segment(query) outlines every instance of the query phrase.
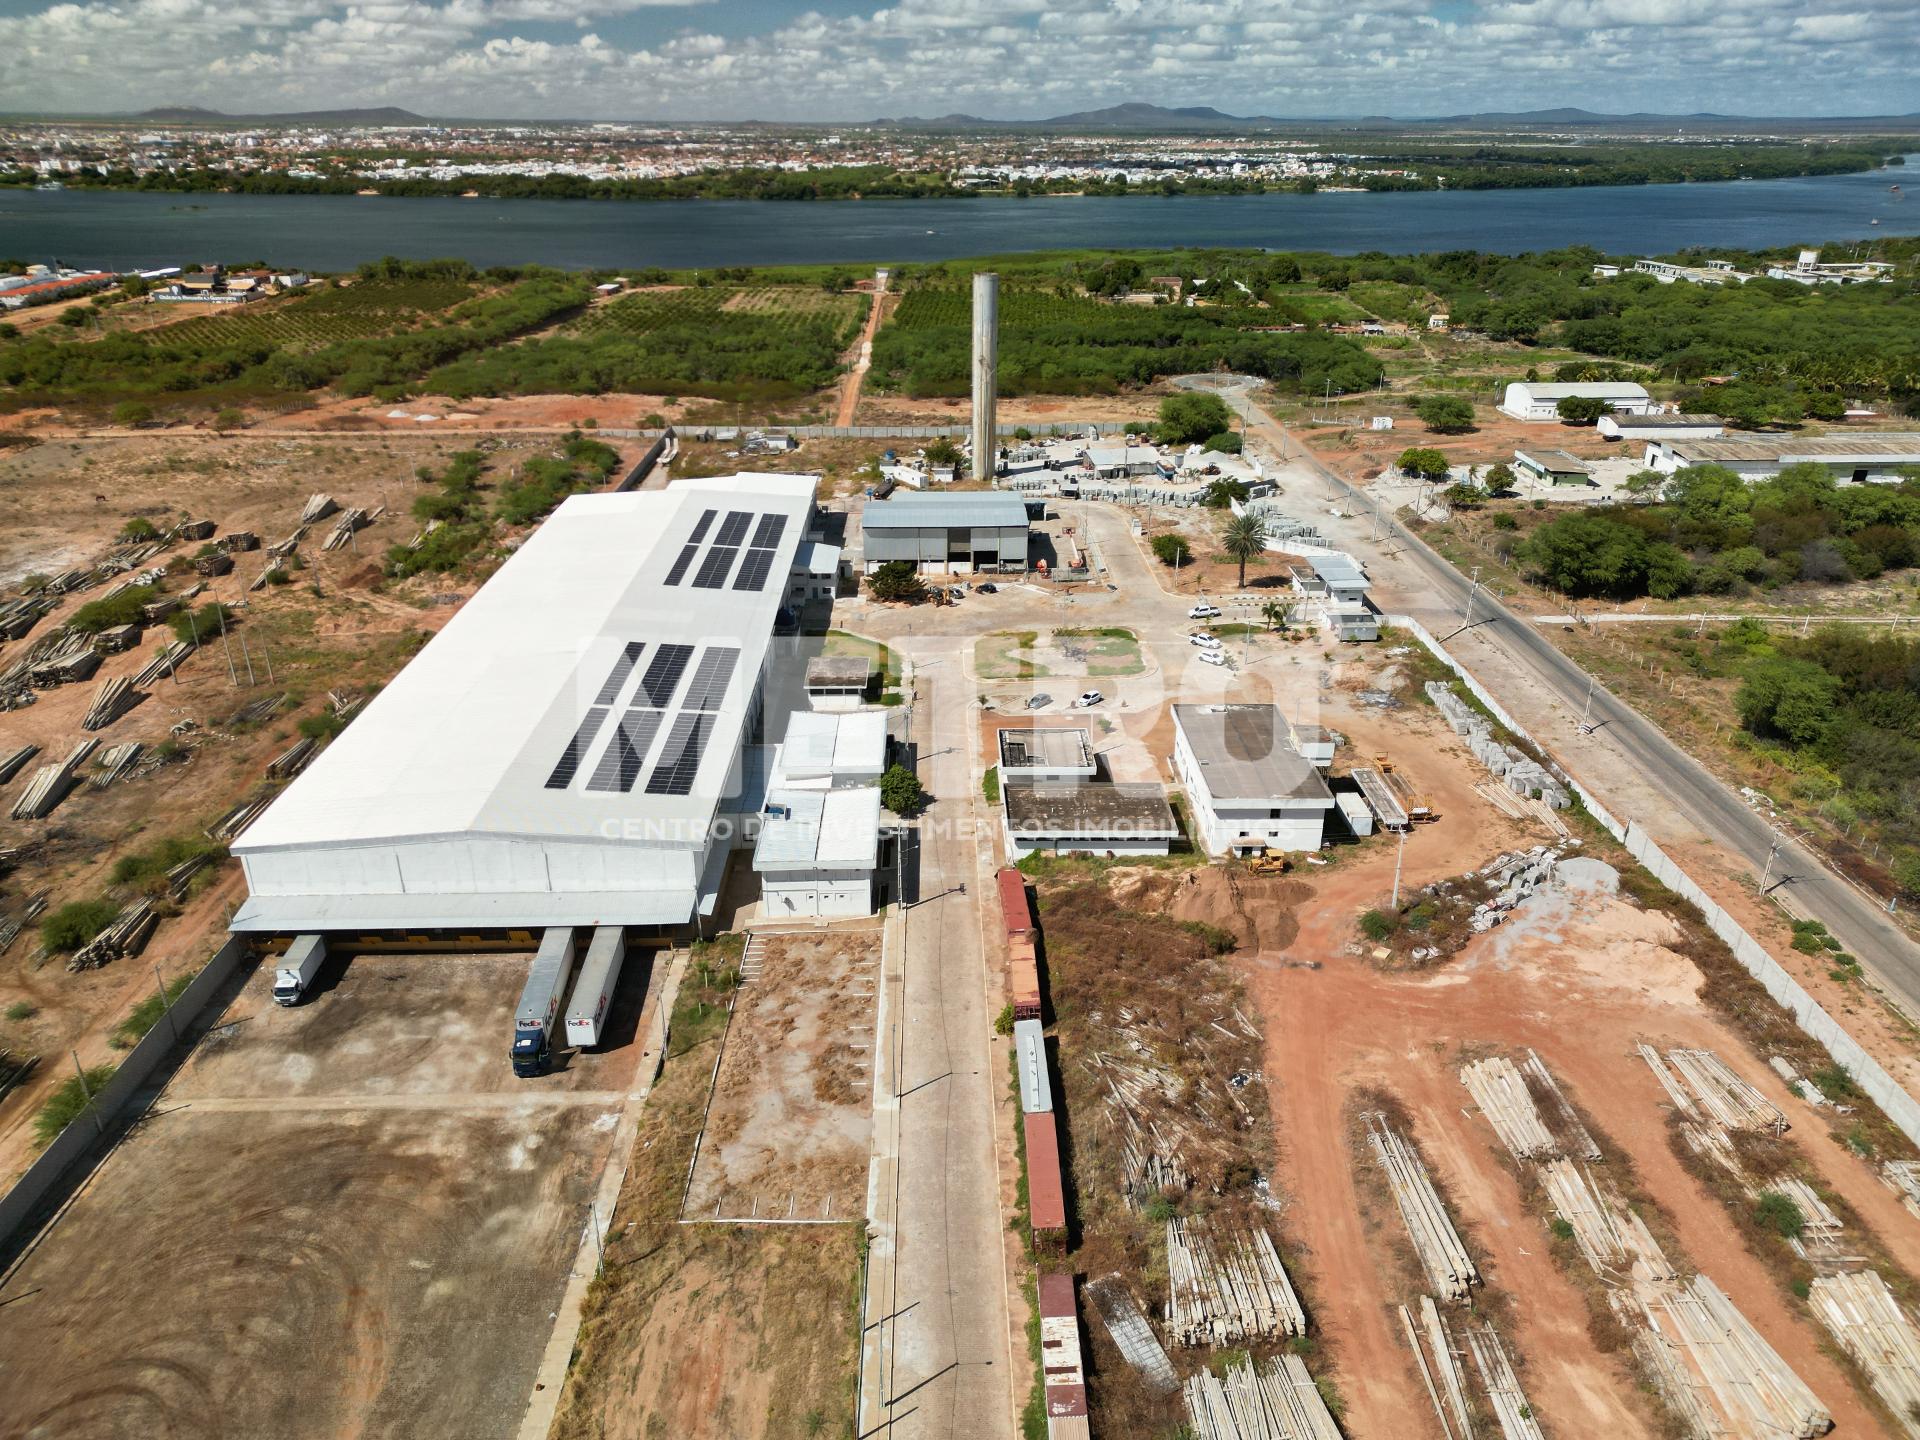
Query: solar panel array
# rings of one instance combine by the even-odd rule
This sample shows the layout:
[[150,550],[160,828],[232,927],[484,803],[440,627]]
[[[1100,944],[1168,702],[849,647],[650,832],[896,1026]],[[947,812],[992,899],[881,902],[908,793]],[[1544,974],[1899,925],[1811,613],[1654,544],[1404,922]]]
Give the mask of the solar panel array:
[[610,705],[614,702],[645,647],[643,642],[629,642],[609,673],[595,699],[595,705]]
[[[646,794],[689,795],[720,709],[730,688],[741,652],[737,646],[708,646],[702,652],[670,727],[666,724],[670,705],[695,656],[696,645],[656,644],[653,655],[587,781],[586,790],[605,793],[631,793],[663,728],[668,732],[647,782]],[[545,783],[545,789],[566,790],[571,785],[646,648],[644,641],[626,643],[596,697]]]
[[725,589],[744,542],[749,545],[732,588],[738,591],[761,592],[772,570],[776,550],[788,520],[784,514],[729,510],[713,532],[703,556],[700,551],[717,512],[709,509],[701,515],[664,579],[665,586],[678,586],[692,569],[694,588]]
[[705,649],[682,703],[686,711],[710,711],[718,709],[724,698],[740,653],[737,647],[712,646]]
[[603,754],[586,788],[595,791],[624,793],[632,789],[664,717],[658,710],[634,709],[628,711],[616,727],[613,739]]
[[649,704],[656,707],[665,707],[669,702],[694,652],[695,646],[684,644],[665,644],[658,647],[654,657],[641,681],[640,689]]
[[715,545],[709,548],[702,561],[693,583],[696,588],[717,589],[724,588],[727,577],[739,553],[736,547]]
[[763,514],[760,519],[745,560],[733,585],[734,590],[758,592],[763,589],[771,573],[778,543],[784,532],[786,516],[778,514]]
[[566,789],[571,783],[585,757],[586,750],[599,730],[609,712],[606,708],[596,707],[588,710],[546,781],[545,789]]
[[690,793],[714,720],[711,714],[683,711],[676,716],[658,761],[647,782],[646,794],[685,795]]

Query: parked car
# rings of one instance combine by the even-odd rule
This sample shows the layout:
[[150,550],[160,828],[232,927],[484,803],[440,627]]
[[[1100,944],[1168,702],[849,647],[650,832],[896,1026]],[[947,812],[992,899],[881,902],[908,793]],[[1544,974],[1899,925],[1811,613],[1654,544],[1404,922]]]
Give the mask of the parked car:
[[985,582],[976,587],[979,593],[986,594],[992,594],[997,593],[998,586],[991,582]]
[[1105,702],[1104,694],[1096,690],[1090,690],[1081,694],[1074,702],[1075,708],[1091,708]]
[[1205,649],[1213,650],[1221,648],[1222,642],[1218,637],[1206,632],[1191,632],[1189,637],[1190,644]]
[[1216,606],[1204,601],[1199,601],[1189,609],[1188,618],[1193,620],[1219,618],[1223,612]]
[[1045,693],[1037,693],[1029,697],[1026,703],[1026,708],[1033,710],[1043,709],[1052,703],[1052,697]]
[[1223,649],[1202,649],[1199,653],[1197,658],[1204,662],[1219,666],[1225,666],[1229,663]]

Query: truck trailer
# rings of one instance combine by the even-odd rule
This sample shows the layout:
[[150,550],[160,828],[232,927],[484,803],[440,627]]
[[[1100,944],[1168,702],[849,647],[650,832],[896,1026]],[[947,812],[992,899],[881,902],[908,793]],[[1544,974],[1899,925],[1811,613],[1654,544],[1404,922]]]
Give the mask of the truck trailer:
[[292,1006],[299,1002],[326,959],[326,949],[323,936],[315,934],[296,936],[276,968],[271,997],[277,1005]]
[[603,926],[595,929],[569,1003],[565,1019],[566,1040],[575,1047],[592,1048],[598,1044],[609,1014],[612,997],[619,981],[625,954],[624,928],[616,926]]
[[555,927],[545,930],[517,1008],[511,1054],[513,1074],[526,1079],[546,1073],[551,1060],[553,1026],[575,962],[574,930],[570,927]]

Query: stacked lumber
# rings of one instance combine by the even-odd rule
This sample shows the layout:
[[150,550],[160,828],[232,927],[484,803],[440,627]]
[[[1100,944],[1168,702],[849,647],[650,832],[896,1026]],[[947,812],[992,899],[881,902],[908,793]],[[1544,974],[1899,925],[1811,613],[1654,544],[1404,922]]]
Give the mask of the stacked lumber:
[[336,512],[339,507],[331,495],[324,493],[315,493],[309,497],[300,515],[301,526],[309,525]]
[[1698,1274],[1690,1284],[1657,1287],[1640,1297],[1646,1320],[1658,1339],[1673,1347],[1684,1366],[1681,1373],[1732,1433],[1812,1439],[1832,1429],[1832,1416],[1808,1388],[1707,1276]]
[[111,923],[91,941],[73,954],[67,967],[70,972],[99,968],[114,960],[139,954],[160,919],[149,900],[142,898],[130,902]]
[[1494,1328],[1488,1323],[1477,1328],[1469,1326],[1467,1335],[1469,1346],[1501,1431],[1506,1440],[1544,1440],[1543,1433],[1513,1371],[1510,1360]]
[[367,696],[355,696],[338,691],[329,691],[326,697],[336,716],[344,720],[351,719],[366,703]]
[[1253,1339],[1306,1334],[1306,1317],[1269,1235],[1262,1226],[1216,1237],[1207,1221],[1172,1218],[1167,1222],[1167,1247],[1170,1293],[1166,1327],[1173,1342],[1185,1346],[1236,1344]]
[[213,864],[218,857],[212,854],[197,854],[168,869],[165,874],[168,893],[177,902],[185,899],[192,880],[202,870]]
[[1817,1109],[1831,1103],[1818,1087],[1801,1075],[1788,1060],[1780,1056],[1771,1056],[1768,1064],[1795,1095]]
[[29,743],[0,758],[0,785],[12,779],[40,749],[40,745]]
[[1679,1109],[1688,1115],[1704,1117],[1729,1130],[1742,1130],[1782,1134],[1789,1128],[1786,1116],[1763,1095],[1709,1050],[1676,1048],[1667,1052],[1664,1065],[1658,1053],[1643,1043],[1638,1049]]
[[1088,1283],[1085,1288],[1122,1357],[1155,1393],[1169,1395],[1180,1389],[1180,1384],[1169,1357],[1121,1276],[1117,1272]]
[[0,918],[0,955],[8,950],[23,928],[33,923],[46,908],[50,892],[42,891],[29,898],[20,913]]
[[1537,1172],[1557,1216],[1571,1227],[1581,1253],[1595,1273],[1605,1279],[1629,1269],[1640,1279],[1671,1279],[1674,1271],[1639,1215],[1634,1214],[1611,1186],[1595,1178],[1590,1171],[1563,1157],[1539,1166]]
[[1230,1363],[1222,1379],[1203,1369],[1188,1378],[1182,1395],[1196,1440],[1341,1440],[1341,1433],[1303,1361],[1292,1354],[1267,1359],[1263,1369],[1251,1361]]
[[300,772],[308,762],[318,744],[314,738],[302,737],[268,764],[267,773],[269,777],[277,779],[290,778]]
[[1909,1211],[1920,1217],[1920,1161],[1910,1160],[1892,1160],[1884,1163],[1881,1172],[1883,1181],[1898,1194]]
[[176,671],[180,662],[196,648],[190,642],[177,641],[168,645],[133,678],[135,686],[146,686]]
[[99,763],[102,771],[93,777],[91,782],[94,787],[103,789],[126,777],[136,763],[144,748],[140,742],[128,742],[123,744],[111,747],[101,753]]
[[123,676],[109,679],[101,684],[81,722],[81,729],[88,731],[97,731],[105,728],[133,707],[141,697],[129,678]]
[[67,642],[48,657],[33,664],[28,671],[28,680],[35,689],[46,689],[86,680],[98,669],[102,658],[94,649],[88,637],[67,637]]
[[61,761],[43,766],[38,769],[11,810],[11,818],[18,820],[40,819],[51,813],[72,788],[75,782],[75,773],[98,745],[98,740],[87,739],[80,742]]
[[1120,1132],[1123,1194],[1130,1208],[1138,1211],[1169,1190],[1185,1191],[1192,1180],[1180,1152],[1193,1138],[1180,1127],[1179,1106],[1184,1087],[1181,1079],[1165,1066],[1102,1052],[1082,1062],[1104,1084],[1107,1113]]
[[172,533],[176,540],[205,540],[212,536],[216,528],[216,521],[202,519],[183,521],[178,524]]
[[[1422,1356],[1415,1334],[1415,1351],[1444,1429],[1451,1432],[1456,1428],[1461,1440],[1465,1440],[1473,1434],[1467,1406],[1464,1378],[1445,1323],[1431,1296],[1421,1295],[1421,1323],[1432,1364],[1429,1372],[1427,1356]],[[1432,1374],[1439,1375],[1447,1409],[1441,1410],[1438,1396],[1434,1394]],[[1403,1322],[1412,1336],[1414,1322],[1403,1305],[1401,1311]]]
[[323,545],[324,550],[333,551],[348,546],[356,531],[372,523],[368,513],[359,507],[352,507],[344,511]]
[[1782,1195],[1793,1203],[1802,1217],[1803,1226],[1800,1234],[1789,1241],[1792,1248],[1804,1258],[1818,1259],[1825,1264],[1858,1259],[1842,1251],[1841,1237],[1845,1229],[1843,1222],[1814,1187],[1804,1180],[1792,1175],[1780,1175],[1765,1183],[1746,1187],[1748,1195],[1756,1201],[1768,1193]]
[[232,572],[236,566],[232,553],[216,550],[200,557],[194,563],[195,572],[203,576],[212,577],[223,576]]
[[0,601],[0,640],[17,640],[25,637],[36,623],[54,608],[54,600],[41,596],[24,596]]
[[247,531],[234,531],[227,534],[217,542],[221,549],[229,553],[247,552],[260,548],[260,541],[256,533]]
[[1496,1056],[1461,1067],[1458,1075],[1510,1153],[1519,1161],[1555,1156],[1559,1151],[1558,1141],[1541,1118],[1519,1069],[1507,1058]]
[[271,577],[284,568],[284,559],[279,556],[272,556],[248,587],[250,592],[256,592],[264,589],[271,581]]
[[305,524],[301,524],[286,538],[266,548],[267,554],[272,557],[283,558],[290,556],[297,551],[299,545],[306,535],[309,527]]
[[1882,1278],[1871,1270],[1817,1277],[1811,1281],[1810,1303],[1817,1317],[1866,1374],[1872,1386],[1908,1436],[1920,1437],[1920,1336],[1911,1317],[1900,1306]]
[[158,598],[142,606],[140,613],[144,623],[153,624],[165,619],[180,609],[188,597],[183,595],[166,595]]
[[273,797],[269,794],[257,796],[244,801],[234,807],[206,830],[207,837],[225,845],[238,837],[269,805]]
[[1430,1175],[1416,1149],[1392,1129],[1385,1116],[1376,1112],[1366,1116],[1368,1136],[1377,1160],[1385,1174],[1420,1262],[1435,1290],[1447,1300],[1464,1300],[1481,1278],[1434,1187]]
[[227,718],[225,724],[231,727],[237,727],[262,721],[273,715],[288,697],[284,694],[260,698],[242,707]]

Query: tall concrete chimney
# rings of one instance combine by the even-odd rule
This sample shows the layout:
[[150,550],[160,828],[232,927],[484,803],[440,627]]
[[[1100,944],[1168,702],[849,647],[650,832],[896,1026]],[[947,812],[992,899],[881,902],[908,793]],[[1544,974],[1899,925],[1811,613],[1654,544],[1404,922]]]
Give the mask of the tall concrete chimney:
[[975,273],[973,281],[972,378],[972,473],[975,480],[992,480],[997,468],[996,400],[998,277],[996,273]]

